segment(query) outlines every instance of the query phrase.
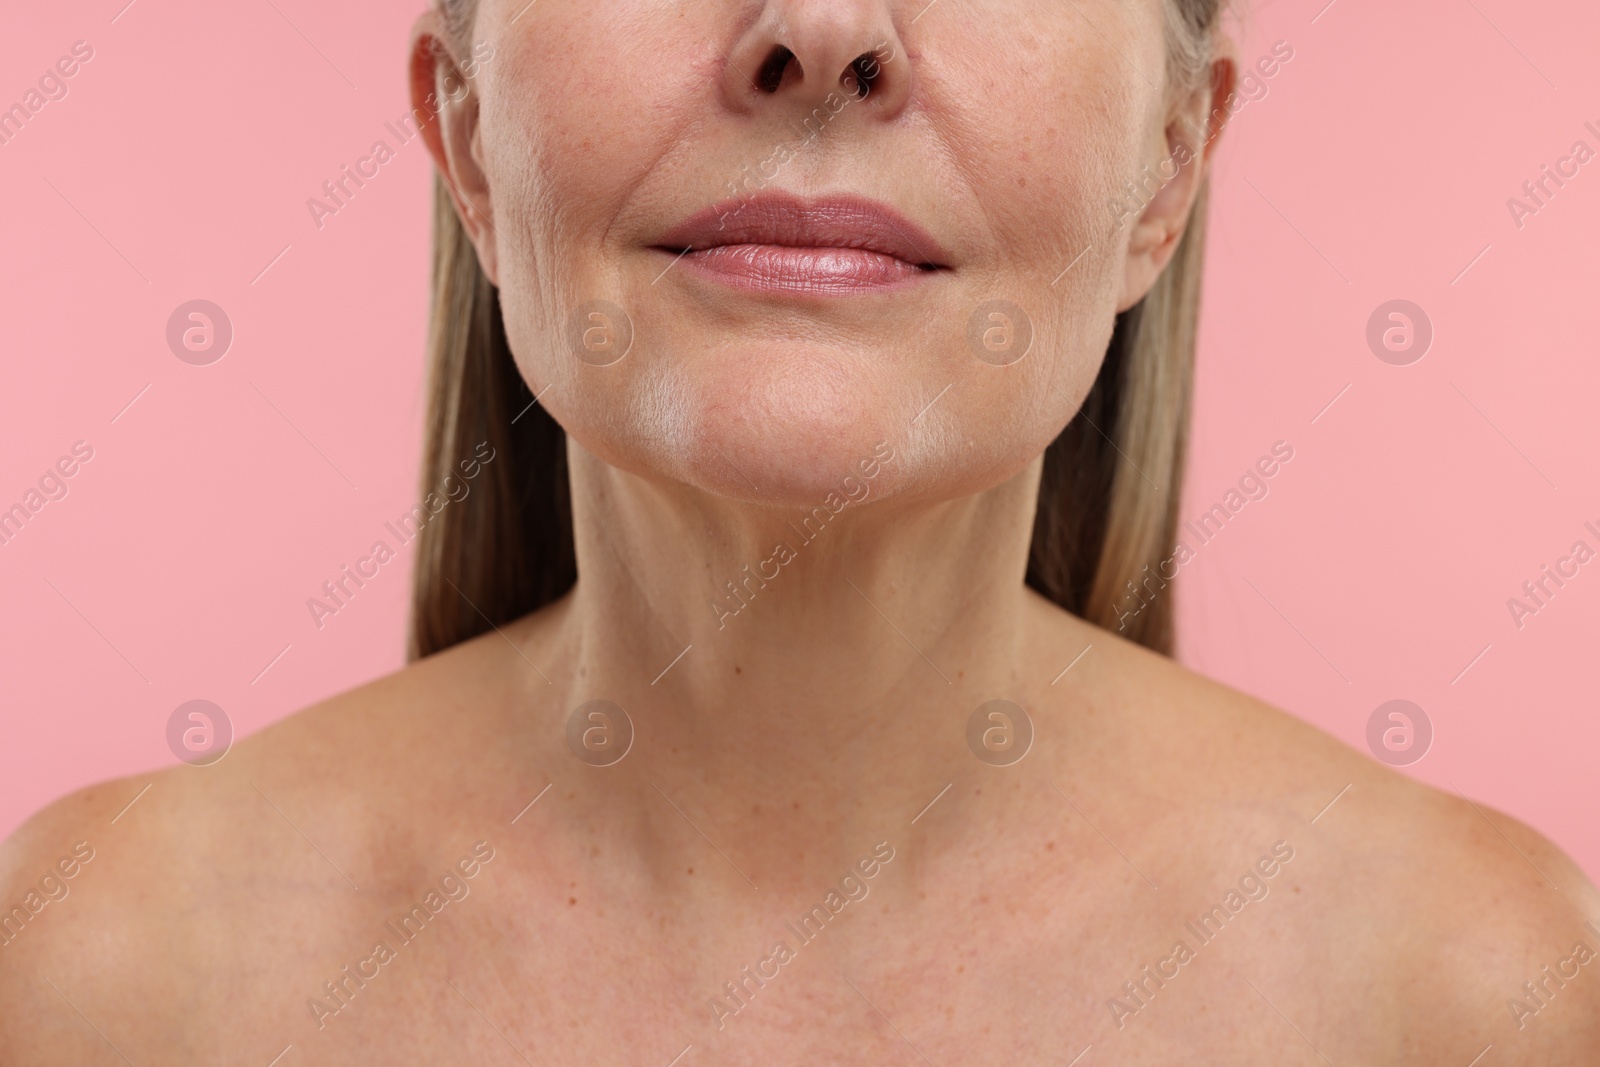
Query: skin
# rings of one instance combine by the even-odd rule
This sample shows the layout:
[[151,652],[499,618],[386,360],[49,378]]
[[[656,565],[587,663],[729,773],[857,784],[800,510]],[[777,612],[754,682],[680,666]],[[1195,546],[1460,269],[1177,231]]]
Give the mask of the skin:
[[[0,848],[0,906],[22,900],[82,840],[94,854],[0,954],[0,1063],[152,1063],[663,1063],[1068,1063],[1225,1063],[1454,1064],[1570,1065],[1592,1064],[1600,1045],[1600,958],[1583,967],[1519,1025],[1505,1002],[1595,937],[1600,895],[1559,850],[1510,818],[1411,782],[1283,714],[1066,614],[1023,586],[1042,453],[1093,381],[1116,314],[1148,292],[1180,237],[1204,163],[1184,168],[1129,226],[1116,229],[1109,196],[1172,151],[1172,119],[1207,114],[1233,83],[1225,46],[1210,85],[1191,94],[1165,86],[1158,2],[994,0],[980,19],[888,1],[654,4],[486,0],[473,36],[496,48],[427,133],[486,269],[501,288],[508,334],[527,381],[569,433],[580,583],[557,604],[245,738],[220,762],[98,785],[51,805]],[[899,59],[774,181],[802,193],[856,191],[893,203],[946,245],[950,269],[904,292],[828,299],[735,293],[669,270],[651,245],[668,226],[721,197],[740,164],[764,158],[860,54],[886,39]],[[894,453],[854,503],[733,618],[707,607],[722,583],[768,554],[797,505],[814,506],[883,441]],[[559,342],[571,308],[595,297],[617,302],[635,322],[636,350],[606,369],[576,360]],[[1010,368],[976,362],[963,341],[971,309],[998,296],[1031,310],[1035,351]],[[628,708],[636,734],[622,761],[600,768],[576,759],[565,738],[572,709],[595,698]],[[1020,763],[992,767],[966,747],[968,716],[997,696],[1028,709],[1035,740]],[[455,76],[430,15],[416,26],[412,72],[418,102]],[[811,943],[787,929],[876,850],[881,861]],[[781,939],[794,953],[736,1014],[711,1004]],[[382,941],[394,952],[342,1006],[323,989]],[[1213,942],[1184,926],[1269,866]],[[762,95],[745,78],[780,41],[804,72]],[[1141,1003],[1123,990],[1183,940],[1194,956]],[[434,888],[445,901],[408,944],[387,927]]]

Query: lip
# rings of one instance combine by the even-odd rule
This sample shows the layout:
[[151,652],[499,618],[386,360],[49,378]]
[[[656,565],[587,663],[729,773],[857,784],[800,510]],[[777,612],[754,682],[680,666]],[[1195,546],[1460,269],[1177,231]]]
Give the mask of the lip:
[[891,290],[921,283],[948,269],[947,254],[927,231],[884,203],[849,195],[808,198],[777,192],[763,192],[748,198],[724,200],[689,217],[664,234],[653,247],[676,258],[674,266],[737,288],[792,294],[843,295]]

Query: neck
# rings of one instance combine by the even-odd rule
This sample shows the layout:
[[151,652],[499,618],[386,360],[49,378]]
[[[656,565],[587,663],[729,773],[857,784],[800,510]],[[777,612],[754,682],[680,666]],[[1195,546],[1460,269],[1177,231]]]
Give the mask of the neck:
[[980,703],[1019,691],[1031,595],[1023,585],[1041,465],[1037,462],[1000,486],[957,499],[913,504],[868,496],[834,511],[745,505],[674,483],[651,481],[609,466],[570,442],[574,519],[579,580],[560,618],[555,683],[567,709],[592,699],[610,699],[628,711],[636,731],[629,775],[607,778],[608,799],[662,808],[658,791],[713,818],[759,882],[811,875],[794,867],[801,855],[823,864],[855,860],[890,822],[901,826],[972,758],[965,745],[966,718]]

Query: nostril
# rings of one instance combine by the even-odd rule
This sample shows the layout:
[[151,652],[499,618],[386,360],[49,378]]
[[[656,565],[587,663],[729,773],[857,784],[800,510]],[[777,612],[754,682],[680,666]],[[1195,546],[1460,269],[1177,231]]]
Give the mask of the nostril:
[[863,99],[867,97],[882,74],[881,64],[873,53],[864,53],[853,60],[841,78],[841,85],[849,92]]
[[762,64],[757,76],[757,84],[762,91],[769,93],[775,93],[781,85],[790,63],[795,58],[794,53],[787,48],[780,45],[774,47]]

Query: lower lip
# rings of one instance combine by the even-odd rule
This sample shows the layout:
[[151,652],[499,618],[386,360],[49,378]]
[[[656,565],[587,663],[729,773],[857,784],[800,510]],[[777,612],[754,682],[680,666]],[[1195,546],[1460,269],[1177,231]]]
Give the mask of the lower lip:
[[828,247],[810,248],[755,244],[722,246],[687,252],[674,262],[676,267],[734,287],[776,293],[804,295],[847,295],[899,289],[931,277],[938,271],[924,269],[895,257],[863,249]]

